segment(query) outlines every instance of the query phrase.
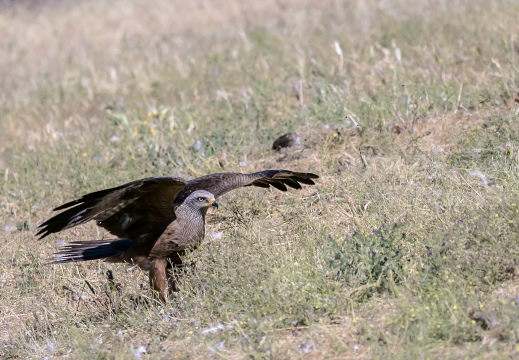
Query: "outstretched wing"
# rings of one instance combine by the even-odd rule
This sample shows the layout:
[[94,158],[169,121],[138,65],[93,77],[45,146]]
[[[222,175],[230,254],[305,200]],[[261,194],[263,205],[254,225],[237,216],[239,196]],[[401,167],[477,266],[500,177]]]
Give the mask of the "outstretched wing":
[[279,190],[283,191],[287,191],[287,186],[296,189],[302,189],[301,184],[312,185],[316,184],[312,181],[320,176],[310,173],[303,173],[286,170],[266,170],[250,174],[234,173],[216,173],[205,176],[189,181],[183,190],[177,196],[175,203],[180,203],[184,201],[186,197],[194,191],[202,189],[214,194],[216,198],[232,190],[246,186],[256,186],[264,188],[274,187]]
[[55,208],[53,211],[66,210],[39,225],[38,235],[43,238],[50,234],[59,232],[65,229],[97,219],[97,224],[118,237],[134,239],[151,232],[160,234],[175,217],[173,203],[178,194],[184,187],[186,183],[184,179],[177,177],[153,177],[135,181],[116,187],[91,193]]

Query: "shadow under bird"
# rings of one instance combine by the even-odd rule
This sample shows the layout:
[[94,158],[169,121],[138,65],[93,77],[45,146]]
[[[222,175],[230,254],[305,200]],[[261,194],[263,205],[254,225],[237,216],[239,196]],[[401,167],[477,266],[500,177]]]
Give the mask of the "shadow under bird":
[[218,206],[216,199],[228,192],[241,187],[254,186],[265,188],[273,187],[286,192],[288,187],[301,190],[301,184],[314,185],[318,175],[284,170],[265,170],[249,174],[235,173],[215,173],[187,181],[179,177],[154,177],[138,180],[116,187],[91,193],[55,208],[54,211],[65,210],[39,225],[37,234],[41,239],[51,234],[94,220],[117,238],[105,240],[74,241],[60,248],[55,255],[54,263],[63,263],[102,259],[106,262],[135,264],[149,273],[150,284],[162,301],[166,302],[168,284],[170,291],[178,290],[174,273],[168,269],[182,265],[182,256],[186,250],[194,248],[201,243],[205,235],[205,216],[209,208]]

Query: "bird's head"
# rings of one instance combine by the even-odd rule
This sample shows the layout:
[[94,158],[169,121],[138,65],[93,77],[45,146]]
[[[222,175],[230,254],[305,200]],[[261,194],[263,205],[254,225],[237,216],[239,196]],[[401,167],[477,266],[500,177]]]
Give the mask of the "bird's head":
[[218,203],[215,198],[213,194],[207,191],[203,190],[197,190],[192,193],[185,199],[184,203],[188,203],[190,207],[195,208],[200,208],[198,209],[207,208],[213,206],[218,208]]

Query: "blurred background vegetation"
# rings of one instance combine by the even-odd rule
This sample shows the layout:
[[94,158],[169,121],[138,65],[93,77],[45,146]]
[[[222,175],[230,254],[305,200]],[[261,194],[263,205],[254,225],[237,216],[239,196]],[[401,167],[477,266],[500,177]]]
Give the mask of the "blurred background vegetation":
[[[0,1],[0,294],[0,357],[5,358],[296,358],[493,358],[514,358],[519,350],[518,216],[519,96],[519,2],[511,0],[476,0],[234,1],[68,1]],[[147,176],[178,175],[190,178],[219,171],[258,171],[269,167],[315,172],[321,176],[317,186],[287,193],[248,189],[229,194],[208,218],[207,241],[187,258],[192,265],[180,281],[181,290],[166,308],[153,301],[142,271],[99,262],[53,266],[46,264],[62,242],[110,237],[92,223],[37,242],[33,229],[51,214],[51,208],[85,193]],[[290,131],[298,134],[301,143],[275,152],[272,141]]]

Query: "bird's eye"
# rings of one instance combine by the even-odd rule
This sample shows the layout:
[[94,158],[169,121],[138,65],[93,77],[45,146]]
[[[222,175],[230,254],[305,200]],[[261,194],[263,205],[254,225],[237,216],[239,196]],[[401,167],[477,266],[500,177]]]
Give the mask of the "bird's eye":
[[205,200],[205,198],[201,197],[199,197],[196,199],[200,202],[206,201]]

